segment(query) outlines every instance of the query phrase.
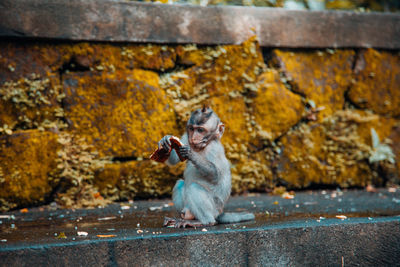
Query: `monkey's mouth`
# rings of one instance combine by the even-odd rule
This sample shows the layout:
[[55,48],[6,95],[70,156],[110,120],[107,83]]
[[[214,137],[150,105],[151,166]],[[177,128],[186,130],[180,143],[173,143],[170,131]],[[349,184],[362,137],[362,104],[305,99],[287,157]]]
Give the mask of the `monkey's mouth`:
[[197,150],[201,150],[203,149],[207,146],[207,142],[203,141],[202,141],[198,143],[191,143],[191,146],[193,149],[199,151]]

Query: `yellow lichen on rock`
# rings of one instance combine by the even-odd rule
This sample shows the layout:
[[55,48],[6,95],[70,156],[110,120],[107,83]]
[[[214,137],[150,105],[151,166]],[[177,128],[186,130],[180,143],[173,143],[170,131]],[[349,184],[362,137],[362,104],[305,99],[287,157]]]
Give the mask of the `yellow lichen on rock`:
[[50,75],[44,78],[34,74],[27,78],[22,78],[14,82],[5,82],[0,88],[0,133],[7,133],[7,130],[26,129],[31,129],[35,128],[43,130],[50,128],[64,128],[65,126],[62,120],[64,113],[61,104],[63,97],[61,86],[59,81],[56,76]]
[[141,161],[134,161],[119,163],[113,163],[105,165],[103,169],[97,172],[94,184],[104,196],[107,196],[116,199],[123,200],[132,199],[135,197],[153,197],[170,195],[173,187],[175,183],[182,175],[185,164],[183,163],[170,167],[164,164],[146,160]]
[[345,93],[352,81],[352,67],[354,56],[354,50],[328,50],[324,52],[320,51],[316,52],[293,52],[274,49],[274,61],[280,68],[283,74],[282,80],[287,83],[292,90],[302,95],[308,100],[312,100],[315,106],[322,109],[318,117],[319,121],[326,117],[343,108],[345,101]]
[[56,202],[62,206],[70,208],[73,207],[78,208],[104,206],[112,201],[108,199],[103,199],[97,189],[93,185],[94,175],[95,171],[103,168],[105,164],[111,162],[106,158],[101,159],[93,147],[87,144],[83,137],[77,136],[64,131],[59,133],[57,141],[61,147],[57,152],[57,156],[56,160],[57,164],[57,169],[53,175],[53,181],[61,181],[61,183],[56,198]]
[[392,175],[394,176],[392,177],[388,177],[389,180],[391,180],[390,182],[398,184],[400,183],[400,123],[398,120],[397,122],[393,127],[391,133],[388,137],[392,142],[391,147],[396,158],[396,173]]
[[[237,193],[268,190],[279,184],[294,188],[304,188],[316,184],[346,187],[398,183],[400,175],[400,126],[398,118],[400,114],[399,75],[399,54],[369,49],[360,53],[355,65],[355,76],[352,71],[355,50],[293,51],[274,49],[271,62],[278,69],[267,68],[257,40],[254,36],[242,44],[217,46],[133,44],[87,43],[0,42],[0,204],[7,209],[23,205],[30,205],[43,201],[60,180],[59,189],[51,198],[64,206],[83,207],[105,204],[111,200],[119,200],[170,195],[176,180],[181,178],[185,163],[172,167],[150,161],[148,157],[165,134],[182,135],[191,112],[205,104],[211,106],[227,127],[221,140],[232,167],[232,192]],[[348,99],[359,108],[371,110],[356,110],[345,98],[349,87]]]
[[16,81],[22,78],[31,76],[33,74],[46,78],[46,75],[56,72],[62,66],[61,55],[58,50],[57,45],[29,42],[30,41],[18,42],[14,42],[4,41],[0,43],[0,54],[2,55],[0,58],[0,85],[4,82]]
[[359,107],[373,110],[375,112],[384,116],[388,115],[395,117],[400,115],[400,55],[389,52],[379,51],[372,49],[368,49],[360,53],[357,59],[355,67],[356,77],[356,81],[351,87],[348,94],[351,101]]
[[53,181],[49,178],[56,169],[56,153],[60,146],[57,141],[57,134],[48,131],[28,130],[26,131],[18,131],[11,135],[4,135],[0,136],[0,167],[1,171],[0,186],[0,198],[16,206],[22,206],[43,203],[46,197],[49,197],[55,185]]
[[148,69],[162,71],[170,69],[175,67],[176,55],[174,46],[150,45],[140,45],[128,44],[123,46],[119,45],[99,43],[89,43],[85,42],[77,43],[47,44],[43,43],[31,42],[18,43],[0,42],[0,50],[5,56],[0,58],[0,84],[5,81],[16,80],[27,77],[33,73],[44,77],[49,74],[56,74],[65,72],[86,70],[111,72],[129,70],[136,68]]
[[321,183],[320,179],[326,177],[326,171],[324,166],[320,159],[315,156],[322,155],[322,150],[321,146],[323,138],[320,133],[322,132],[320,128],[311,128],[304,124],[296,130],[291,131],[281,139],[282,144],[280,157],[277,169],[277,176],[286,183],[288,187],[301,188],[307,187],[313,183]]
[[[342,187],[359,186],[365,186],[369,184],[381,185],[385,182],[383,177],[379,176],[376,170],[370,166],[368,161],[373,151],[371,144],[371,128],[376,127],[382,138],[386,138],[395,124],[394,120],[390,121],[381,117],[354,110],[346,110],[337,112],[333,115],[324,119],[320,124],[302,125],[297,129],[293,130],[282,138],[282,151],[278,166],[278,175],[282,180],[287,182],[289,187],[302,188],[315,184],[332,185],[338,185]],[[383,126],[380,130],[379,125]]]
[[105,71],[109,72],[131,70],[135,68],[139,68],[163,71],[174,67],[176,58],[175,48],[166,46],[156,45],[134,45],[130,44],[121,46],[122,45],[104,44],[97,44],[82,42],[84,43],[70,44],[63,44],[58,47],[62,58],[61,60],[65,66],[66,69],[76,70],[88,69],[95,71]]
[[[263,58],[256,38],[252,38],[240,45],[229,45],[203,49],[199,52],[194,48],[190,52],[195,54],[193,61],[195,65],[185,70],[171,74],[164,78],[162,87],[166,89],[173,96],[182,97],[185,99],[191,99],[206,94],[211,96],[236,93],[243,93],[254,85],[257,77],[265,68]],[[204,60],[196,59],[202,56]]]
[[221,120],[225,125],[225,131],[223,136],[221,140],[223,144],[232,144],[236,143],[241,144],[246,144],[250,139],[250,133],[248,128],[247,130],[246,121],[247,109],[245,104],[242,98],[232,98],[228,96],[218,96],[212,98],[207,102],[221,119]]
[[135,68],[139,68],[155,70],[164,71],[175,67],[176,56],[176,52],[174,47],[170,46],[162,45],[164,46],[158,45],[141,45],[137,46],[132,46],[125,49],[125,51],[129,59],[129,49],[134,50],[134,56],[133,56],[135,64]]
[[158,74],[149,71],[139,70],[123,73],[85,73],[71,74],[65,77],[64,84],[66,97],[64,102],[66,119],[70,122],[71,129],[75,134],[85,138],[89,144],[95,146],[101,156],[126,157],[148,157],[153,150],[160,138],[166,134],[176,134],[176,119],[170,101],[163,91],[158,86]]
[[177,57],[177,62],[182,65],[185,65],[190,66],[195,65],[199,66],[203,64],[207,59],[206,60],[205,53],[206,49],[202,48],[198,48],[196,44],[190,44],[186,45],[180,45],[176,47],[176,51],[178,58]]
[[[389,137],[392,132],[392,128],[396,125],[396,120],[377,115],[369,111],[357,110],[343,110],[336,112],[335,117],[332,117],[333,121],[329,122],[334,125],[343,121],[348,121],[350,128],[352,124],[357,126],[356,130],[362,143],[372,146],[371,131],[372,127],[377,133],[381,141]],[[334,120],[338,118],[340,119],[340,121]]]
[[[272,169],[272,159],[274,154],[270,148],[265,149],[254,153],[249,153],[246,148],[241,151],[235,152],[237,156],[232,158],[232,166],[231,170],[232,174],[232,193],[241,193],[251,191],[267,191],[275,186],[275,181]],[[227,156],[232,155],[232,152],[228,151]]]
[[257,138],[261,140],[274,140],[288,131],[292,127],[299,122],[304,111],[304,107],[300,96],[295,94],[288,90],[280,80],[278,72],[275,70],[270,70],[260,75],[257,84],[257,91],[253,92],[255,96],[250,104],[254,118],[252,122],[257,131]]

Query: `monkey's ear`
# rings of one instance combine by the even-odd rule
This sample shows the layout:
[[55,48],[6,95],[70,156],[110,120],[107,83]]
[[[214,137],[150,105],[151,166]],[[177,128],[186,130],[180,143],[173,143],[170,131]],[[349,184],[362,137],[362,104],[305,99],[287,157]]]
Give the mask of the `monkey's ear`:
[[218,129],[219,138],[221,138],[223,134],[225,129],[225,125],[221,122],[220,124],[219,122]]

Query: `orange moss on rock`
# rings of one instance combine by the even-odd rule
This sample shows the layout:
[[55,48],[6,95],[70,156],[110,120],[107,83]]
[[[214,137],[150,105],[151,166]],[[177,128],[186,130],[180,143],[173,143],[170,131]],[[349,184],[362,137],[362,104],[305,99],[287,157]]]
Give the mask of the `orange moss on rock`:
[[138,68],[157,70],[163,71],[174,68],[177,55],[174,47],[163,45],[165,46],[157,45],[139,45],[137,46],[133,46],[125,48],[126,49],[122,51],[122,55],[125,51],[127,57],[129,58],[129,50],[133,50],[133,58],[135,63],[135,67]]
[[395,177],[388,177],[388,179],[397,184],[399,184],[400,182],[400,123],[398,120],[393,127],[390,134],[388,137],[392,142],[391,147],[396,158],[396,173],[392,175]]
[[[201,65],[207,60],[205,56],[207,49],[205,48],[198,48],[196,44],[190,44],[188,45],[180,45],[176,47],[177,58],[177,62],[182,65],[186,65],[190,66],[195,65],[199,66]],[[213,48],[209,47],[209,52],[211,48],[212,49]]]
[[55,185],[49,178],[56,169],[56,163],[57,151],[60,146],[57,140],[57,134],[48,131],[28,130],[26,131],[20,131],[13,134],[0,136],[0,198],[17,207],[33,205],[44,202],[45,198],[49,196]]
[[345,93],[352,81],[352,65],[355,54],[353,50],[327,50],[327,52],[317,51],[319,52],[292,52],[275,49],[273,52],[275,62],[280,68],[284,75],[283,80],[288,83],[292,90],[302,95],[309,100],[313,101],[316,107],[324,107],[319,116],[320,121],[324,118],[343,108],[345,101]]
[[163,71],[174,67],[176,58],[175,48],[166,46],[154,45],[138,45],[132,44],[124,45],[83,43],[79,43],[75,44],[63,44],[59,46],[60,53],[63,55],[63,63],[75,64],[72,66],[70,65],[65,67],[73,69],[77,67],[90,69],[96,71],[105,71],[112,72],[120,70],[131,70],[135,68],[139,68]]
[[[232,166],[232,191],[239,194],[250,190],[263,191],[275,186],[278,179],[292,188],[304,188],[312,184],[348,186],[382,185],[389,177],[379,177],[378,170],[397,168],[396,178],[400,177],[400,128],[398,120],[358,110],[342,110],[345,102],[345,94],[352,81],[352,64],[355,52],[351,50],[296,52],[273,49],[273,62],[279,66],[280,72],[266,67],[259,45],[254,37],[240,45],[198,47],[194,45],[165,46],[153,45],[90,43],[68,43],[60,44],[0,42],[0,201],[9,207],[38,203],[46,197],[60,178],[60,172],[74,174],[73,182],[86,173],[87,181],[69,189],[64,195],[80,196],[83,189],[92,198],[97,189],[109,200],[170,195],[176,180],[183,176],[184,162],[173,168],[146,159],[165,134],[182,135],[191,111],[205,104],[210,105],[227,126],[222,141]],[[399,56],[388,52],[380,52],[370,49],[361,53],[356,65],[356,81],[349,92],[349,99],[359,107],[370,109],[377,113],[396,117],[400,115],[399,88]],[[396,166],[388,161],[371,164],[368,160],[372,153],[371,128],[375,129],[382,143],[391,147],[396,157]],[[304,99],[313,108],[324,107],[315,123],[297,125],[304,114]],[[83,138],[82,145],[65,142],[61,151],[56,139],[66,133],[78,139]],[[62,132],[57,135],[46,131],[18,131],[22,128],[57,128]],[[102,164],[112,157],[128,157],[134,161]],[[159,74],[148,70],[163,71],[174,69],[172,73]],[[68,130],[60,121],[68,122]],[[28,95],[33,87],[36,94]],[[79,159],[86,164],[81,166]]]
[[240,92],[245,92],[256,81],[256,77],[262,72],[265,67],[262,54],[257,41],[255,37],[239,45],[234,45],[218,46],[214,48],[209,48],[200,49],[200,52],[195,48],[189,52],[195,56],[185,56],[182,60],[194,61],[194,66],[185,70],[165,76],[163,80],[163,88],[167,89],[170,94],[187,99],[191,99],[201,94],[207,94],[211,96]]
[[389,52],[379,51],[372,49],[368,49],[361,52],[357,59],[355,68],[356,76],[356,81],[351,87],[348,94],[351,101],[359,107],[373,110],[375,112],[384,116],[388,115],[395,117],[400,116],[400,55]]
[[64,115],[61,103],[63,97],[62,92],[61,85],[58,78],[53,75],[49,75],[43,78],[36,75],[32,75],[27,78],[22,78],[15,82],[5,82],[0,88],[0,134],[8,130],[40,128],[38,129],[53,128],[62,128],[63,124],[61,120]]
[[124,73],[80,73],[67,75],[64,80],[65,97],[64,106],[66,119],[70,122],[71,130],[77,135],[85,138],[89,144],[94,146],[99,152],[100,156],[123,157],[133,156],[138,157],[147,157],[153,150],[160,138],[166,134],[176,134],[176,119],[169,99],[158,86],[158,74],[148,71],[135,70]]
[[61,57],[56,45],[39,43],[19,42],[1,41],[0,44],[0,84],[1,84],[7,81],[15,81],[24,77],[28,77],[33,73],[42,77],[46,77],[46,75],[51,73],[62,66]]
[[82,70],[105,71],[112,72],[120,70],[131,70],[135,68],[140,68],[161,71],[167,70],[175,67],[176,55],[175,48],[170,46],[152,45],[137,45],[133,44],[125,45],[86,43],[71,43],[53,44],[30,42],[0,42],[0,84],[6,81],[14,81],[23,77],[27,77],[33,73],[44,77],[50,73],[59,74],[57,72]]
[[369,184],[382,185],[385,181],[368,162],[373,150],[371,146],[371,128],[375,128],[382,141],[390,134],[395,123],[394,119],[390,121],[381,117],[354,110],[337,111],[334,115],[325,119],[320,123],[308,125],[304,124],[297,129],[291,131],[281,139],[282,144],[281,153],[277,169],[279,178],[287,183],[289,187],[300,188],[304,188],[312,184],[327,185],[338,185],[342,187],[359,186],[365,186]]
[[278,137],[284,134],[293,126],[300,121],[301,118],[304,111],[304,107],[300,96],[295,94],[288,90],[280,80],[278,72],[275,70],[270,70],[260,75],[258,82],[258,90],[254,92],[255,96],[250,104],[254,118],[253,124],[260,126],[257,132],[257,138],[264,140],[274,140]]
[[316,155],[324,156],[321,146],[324,137],[321,137],[321,128],[310,128],[303,124],[297,131],[291,131],[281,139],[282,145],[281,149],[282,153],[278,165],[278,177],[287,183],[288,187],[301,188],[307,187],[313,183],[323,183],[319,180],[326,177],[326,169],[323,163],[322,159],[317,158]]
[[132,161],[121,163],[114,163],[105,165],[103,169],[98,171],[94,180],[94,185],[98,188],[102,195],[122,200],[132,199],[135,197],[153,197],[171,195],[174,184],[182,175],[185,164],[183,163],[170,167],[164,164],[148,160],[144,160],[142,161]]
[[250,139],[250,134],[249,130],[246,125],[247,111],[246,106],[242,98],[232,98],[228,96],[218,96],[210,99],[207,102],[213,109],[220,118],[225,125],[225,131],[223,136],[221,140],[223,144],[231,144],[235,143],[242,144],[247,144]]
[[251,191],[266,191],[274,187],[276,183],[275,178],[272,171],[272,158],[274,154],[270,148],[269,148],[253,153],[249,153],[245,150],[237,153],[239,159],[231,159],[232,165],[231,171],[232,173],[232,193],[241,193]]

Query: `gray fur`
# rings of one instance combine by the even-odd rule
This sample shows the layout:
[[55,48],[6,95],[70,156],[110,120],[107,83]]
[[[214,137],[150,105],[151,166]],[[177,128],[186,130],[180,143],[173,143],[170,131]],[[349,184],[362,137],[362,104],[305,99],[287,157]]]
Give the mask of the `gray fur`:
[[238,223],[238,222],[254,220],[255,218],[254,214],[245,212],[240,212],[242,213],[223,213],[219,215],[216,219],[218,222],[219,223]]
[[[189,159],[186,164],[186,168],[184,172],[184,180],[178,180],[173,190],[173,201],[177,211],[183,213],[188,209],[202,224],[207,225],[217,223],[234,223],[247,220],[254,220],[254,215],[250,213],[223,213],[223,208],[229,197],[231,192],[231,178],[230,165],[225,155],[224,149],[219,139],[211,141],[202,151],[198,152],[191,150]],[[174,165],[180,161],[174,149],[166,163],[169,165]],[[188,136],[186,132],[181,138],[181,142],[188,146]]]

